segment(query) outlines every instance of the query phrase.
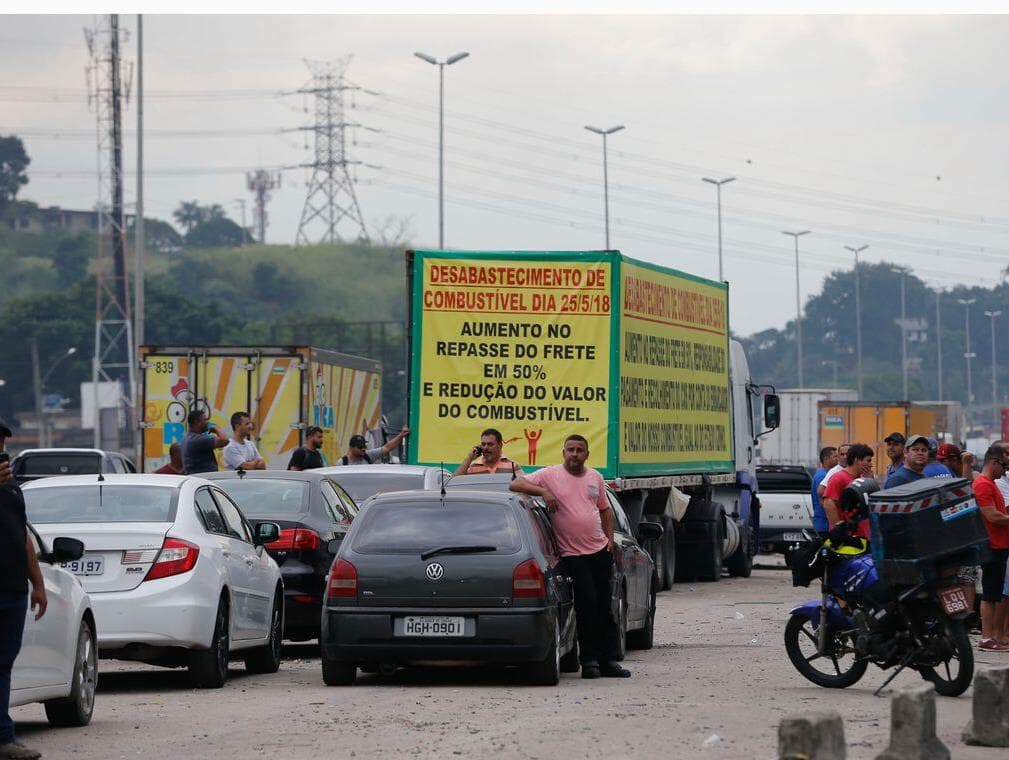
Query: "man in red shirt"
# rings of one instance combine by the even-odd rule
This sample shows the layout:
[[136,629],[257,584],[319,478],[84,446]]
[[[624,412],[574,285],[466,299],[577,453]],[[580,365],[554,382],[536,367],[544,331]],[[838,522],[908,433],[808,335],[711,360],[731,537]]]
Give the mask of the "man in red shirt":
[[159,474],[180,475],[184,474],[184,470],[182,458],[181,447],[178,443],[172,443],[169,449],[170,461],[161,467],[155,470],[153,474]]
[[[832,527],[842,520],[848,520],[856,515],[841,512],[839,506],[844,489],[853,482],[856,478],[872,476],[872,462],[874,454],[872,449],[865,444],[857,443],[850,446],[847,451],[844,469],[837,472],[830,480],[823,496],[822,502],[829,526]],[[868,520],[860,520],[854,535],[868,540],[870,536],[870,528]]]
[[1009,629],[1007,625],[1007,603],[1003,593],[1009,549],[1009,517],[1003,497],[994,481],[1004,475],[1009,469],[1009,454],[1003,444],[995,444],[988,449],[985,455],[982,471],[973,481],[974,493],[988,532],[991,551],[990,561],[982,564],[982,600],[981,604],[982,636],[977,648],[988,651],[1009,652]]

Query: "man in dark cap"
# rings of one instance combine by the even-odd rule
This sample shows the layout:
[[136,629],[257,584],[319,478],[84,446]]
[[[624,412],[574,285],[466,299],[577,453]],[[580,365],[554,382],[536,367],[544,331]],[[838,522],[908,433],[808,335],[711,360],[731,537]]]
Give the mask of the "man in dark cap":
[[[9,714],[9,707],[12,667],[20,650],[28,604],[36,611],[35,620],[40,619],[46,611],[47,601],[44,583],[36,554],[28,534],[25,504],[20,488],[13,479],[7,454],[0,463],[0,758],[19,760],[37,760],[41,754],[26,747],[16,740],[13,721]],[[4,448],[6,439],[12,436],[12,430],[0,419],[0,453]]]
[[929,441],[924,435],[912,435],[906,442],[904,463],[885,479],[884,488],[890,488],[924,478],[924,471],[929,459]]
[[890,461],[887,467],[886,474],[887,478],[900,467],[902,466],[905,456],[905,436],[899,432],[893,432],[884,439],[886,454]]
[[349,442],[347,453],[337,461],[336,465],[372,464],[381,462],[383,457],[391,452],[398,446],[400,442],[408,436],[410,431],[408,427],[404,426],[399,433],[394,436],[382,447],[368,448],[366,439],[361,435],[353,435]]

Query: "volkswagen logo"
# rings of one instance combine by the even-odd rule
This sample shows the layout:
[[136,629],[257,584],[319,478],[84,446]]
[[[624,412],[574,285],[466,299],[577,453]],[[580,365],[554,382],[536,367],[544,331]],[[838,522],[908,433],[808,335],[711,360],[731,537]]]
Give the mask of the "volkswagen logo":
[[436,581],[441,579],[444,573],[444,568],[440,563],[434,562],[427,565],[426,570],[426,576],[429,580]]

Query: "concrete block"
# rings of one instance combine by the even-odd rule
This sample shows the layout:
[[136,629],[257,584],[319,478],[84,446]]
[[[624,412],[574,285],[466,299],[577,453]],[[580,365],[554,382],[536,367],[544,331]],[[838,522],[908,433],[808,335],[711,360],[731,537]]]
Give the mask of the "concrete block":
[[1009,664],[991,667],[980,668],[976,671],[973,681],[973,696],[972,717],[963,732],[963,739],[966,744],[996,747],[1009,747]]
[[893,695],[891,702],[891,735],[889,747],[882,753],[876,756],[876,760],[949,760],[951,755],[949,750],[936,735],[936,709],[934,684],[924,683],[902,689]]
[[846,744],[844,736],[843,722],[839,713],[835,711],[826,711],[791,715],[782,719],[778,731],[778,752],[780,760],[846,760]]

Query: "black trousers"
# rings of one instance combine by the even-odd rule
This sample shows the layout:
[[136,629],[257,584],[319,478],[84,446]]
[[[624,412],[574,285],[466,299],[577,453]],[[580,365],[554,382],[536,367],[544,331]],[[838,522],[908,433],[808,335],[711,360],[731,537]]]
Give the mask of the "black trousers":
[[591,555],[569,556],[563,558],[564,567],[572,580],[574,603],[581,663],[614,661],[619,657],[618,628],[613,612],[611,597],[611,582],[613,570],[613,557],[611,552],[605,548]]

